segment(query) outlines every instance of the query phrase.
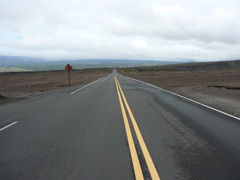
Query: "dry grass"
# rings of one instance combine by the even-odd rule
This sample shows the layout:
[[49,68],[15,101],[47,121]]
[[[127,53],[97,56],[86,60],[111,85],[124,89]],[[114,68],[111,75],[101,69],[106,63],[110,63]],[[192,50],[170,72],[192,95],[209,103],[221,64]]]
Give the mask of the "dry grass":
[[[0,73],[0,94],[4,96],[16,96],[23,95],[31,93],[45,92],[46,91],[53,90],[68,86],[68,76],[66,71],[47,71],[45,72],[29,72],[7,73]],[[71,78],[71,85],[84,84],[88,83],[112,72],[110,69],[87,69],[85,70],[74,70],[70,72]]]
[[182,95],[216,108],[234,115],[240,117],[240,69],[226,70],[200,71],[161,71],[157,70],[145,71],[140,71],[140,72],[135,69],[122,69],[122,74],[147,82]]
[[140,72],[123,72],[124,75],[130,76],[159,86],[167,88],[186,87],[194,87],[211,86],[215,85],[216,86],[227,86],[236,87],[234,86],[240,87],[240,70],[224,70],[226,71],[220,70],[222,71],[196,71],[192,72],[186,71],[162,71]]

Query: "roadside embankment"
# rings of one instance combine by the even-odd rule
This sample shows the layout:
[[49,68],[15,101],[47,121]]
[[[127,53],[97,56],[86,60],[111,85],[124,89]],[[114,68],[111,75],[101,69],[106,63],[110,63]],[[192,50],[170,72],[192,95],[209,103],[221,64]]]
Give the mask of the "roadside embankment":
[[[65,71],[42,71],[40,72],[8,72],[0,73],[0,104],[5,103],[11,101],[15,99],[16,100],[25,96],[48,91],[53,90],[59,89],[68,86],[68,73]],[[103,69],[93,69],[73,70],[70,72],[71,80],[71,85],[86,84],[107,75],[111,73],[112,69],[107,69],[101,68]]]
[[240,117],[240,69],[226,70],[195,71],[177,71],[157,70],[156,68],[152,70],[149,67],[146,72],[144,69],[139,70],[138,68],[132,68],[130,69],[123,69],[119,70],[122,74],[142,81],[147,82],[170,91],[174,92],[197,101],[210,106],[228,113],[238,117]]

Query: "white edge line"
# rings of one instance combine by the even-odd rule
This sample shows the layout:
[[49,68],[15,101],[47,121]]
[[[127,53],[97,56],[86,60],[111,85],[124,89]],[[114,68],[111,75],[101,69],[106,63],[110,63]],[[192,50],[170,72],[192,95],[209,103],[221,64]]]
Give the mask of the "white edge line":
[[125,76],[133,80],[143,83],[158,89],[174,95],[182,98],[195,103],[210,109],[218,112],[228,116],[234,118],[238,120],[240,120],[240,118],[237,117],[227,113],[214,108],[209,106],[196,101],[191,99],[178,94],[172,92],[161,88],[156,86],[149,83],[144,82],[127,76]]
[[94,83],[102,79],[103,78],[105,77],[101,77],[101,78],[94,81],[76,90],[70,93],[72,95],[81,90]]
[[17,121],[14,122],[0,129],[0,131],[1,131],[19,122]]

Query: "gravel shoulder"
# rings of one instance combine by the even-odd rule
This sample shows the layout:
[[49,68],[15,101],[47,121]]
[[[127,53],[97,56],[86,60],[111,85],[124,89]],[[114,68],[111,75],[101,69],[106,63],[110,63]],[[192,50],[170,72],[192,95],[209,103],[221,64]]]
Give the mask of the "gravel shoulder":
[[[55,90],[69,86],[68,81],[68,73],[65,71],[43,71],[41,72],[12,72],[0,73],[0,105],[3,104],[26,98],[30,96],[49,91]],[[111,73],[112,69],[86,69],[82,70],[73,70],[70,72],[71,80],[71,86],[82,84],[86,84],[107,75]]]
[[240,70],[232,70],[210,71],[159,71],[143,72],[139,72],[132,70],[134,71],[126,72],[122,71],[123,74],[155,85],[192,99],[215,108],[228,113],[235,116],[240,117]]

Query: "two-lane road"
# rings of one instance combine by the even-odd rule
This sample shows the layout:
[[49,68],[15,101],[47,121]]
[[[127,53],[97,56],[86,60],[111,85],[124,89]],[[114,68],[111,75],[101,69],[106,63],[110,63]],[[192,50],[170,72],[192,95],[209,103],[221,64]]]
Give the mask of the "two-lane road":
[[0,179],[104,179],[142,179],[190,179],[240,179],[240,121],[236,119],[156,88],[113,72],[113,73],[85,87],[77,86],[47,93],[20,101],[0,106]]

